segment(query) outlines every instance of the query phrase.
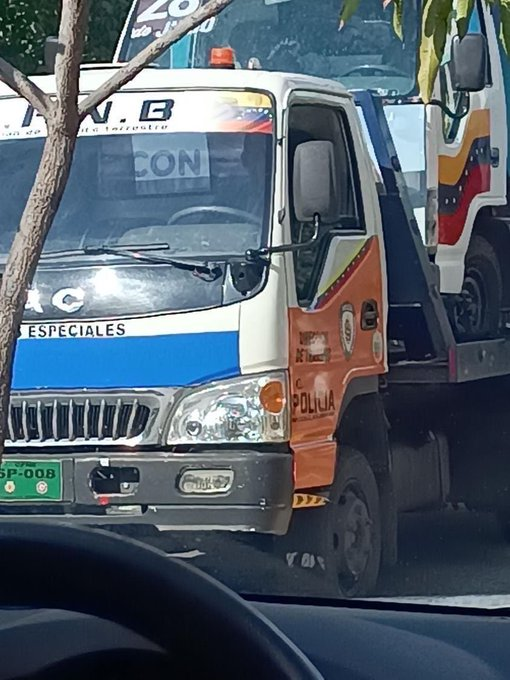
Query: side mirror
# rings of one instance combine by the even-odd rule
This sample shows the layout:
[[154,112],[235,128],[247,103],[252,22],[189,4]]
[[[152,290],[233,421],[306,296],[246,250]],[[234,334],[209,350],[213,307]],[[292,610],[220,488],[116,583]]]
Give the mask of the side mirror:
[[44,45],[44,65],[46,72],[50,74],[54,73],[55,69],[55,64],[56,58],[59,48],[58,37],[50,36],[46,38]]
[[338,176],[336,170],[334,147],[333,143],[328,141],[308,141],[297,146],[294,156],[293,177],[293,197],[294,209],[297,220],[302,223],[314,222],[317,214],[322,224],[332,224],[340,220],[338,189]]
[[455,38],[452,43],[451,67],[452,79],[452,85],[455,90],[462,92],[477,92],[485,88],[487,81],[487,41],[485,36],[481,34],[467,34],[461,39]]

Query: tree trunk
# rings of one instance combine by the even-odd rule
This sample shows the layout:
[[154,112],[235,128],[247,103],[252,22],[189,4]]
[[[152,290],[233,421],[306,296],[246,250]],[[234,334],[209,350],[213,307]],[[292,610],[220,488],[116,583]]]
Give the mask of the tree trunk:
[[64,133],[61,126],[56,127],[50,123],[39,168],[10,251],[2,278],[0,290],[0,461],[3,453],[5,439],[8,435],[8,418],[12,369],[16,343],[19,334],[29,287],[30,287],[46,237],[61,200],[69,174],[76,140],[77,124],[74,134]]

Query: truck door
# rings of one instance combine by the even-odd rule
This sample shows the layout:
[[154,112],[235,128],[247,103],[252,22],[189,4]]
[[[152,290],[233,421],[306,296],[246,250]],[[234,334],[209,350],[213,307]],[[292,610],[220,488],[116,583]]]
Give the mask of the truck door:
[[349,394],[370,392],[377,389],[377,375],[386,371],[386,351],[385,340],[386,308],[383,241],[373,172],[361,138],[354,108],[346,97],[344,104],[334,99],[311,104],[309,99],[301,101],[295,98],[288,111],[287,126],[288,227],[293,244],[301,244],[310,239],[312,226],[298,222],[293,207],[293,158],[298,146],[308,141],[328,141],[333,143],[341,219],[336,225],[321,226],[320,240],[313,245],[294,251],[287,262],[289,277],[289,363],[292,397],[292,418],[291,441],[296,463],[296,488],[311,488],[329,485],[333,478],[336,455],[335,433]]

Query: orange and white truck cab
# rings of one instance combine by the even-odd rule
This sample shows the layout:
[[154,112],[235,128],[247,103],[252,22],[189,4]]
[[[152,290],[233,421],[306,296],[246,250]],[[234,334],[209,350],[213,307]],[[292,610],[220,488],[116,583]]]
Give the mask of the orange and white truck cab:
[[[8,464],[35,456],[52,467],[51,480],[27,492],[24,485],[0,489],[0,496],[13,510],[19,501],[41,503],[41,516],[55,502],[83,521],[143,521],[165,526],[213,527],[286,533],[295,492],[328,486],[334,478],[337,450],[334,434],[347,393],[377,390],[377,376],[386,371],[386,325],[385,262],[374,170],[362,139],[359,120],[350,94],[338,83],[302,76],[221,70],[166,72],[149,69],[96,110],[81,126],[72,175],[30,292],[15,362]],[[43,120],[5,87],[0,91],[2,190],[9,192],[12,212],[20,211],[45,135]],[[87,93],[112,71],[83,69],[80,88]],[[51,93],[53,76],[36,78],[39,85]],[[16,220],[3,213],[4,230],[15,229]]]

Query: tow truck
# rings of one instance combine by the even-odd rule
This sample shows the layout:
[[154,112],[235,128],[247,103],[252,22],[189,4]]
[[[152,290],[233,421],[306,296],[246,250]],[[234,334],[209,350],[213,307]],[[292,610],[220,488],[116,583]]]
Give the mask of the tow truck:
[[[338,82],[308,75],[237,69],[231,47],[212,49],[209,69],[147,69],[97,109],[82,123],[69,183],[49,235],[29,295],[15,357],[7,449],[0,471],[0,522],[27,517],[40,522],[60,521],[107,526],[150,525],[190,536],[198,531],[270,538],[266,547],[288,567],[312,568],[345,597],[360,597],[374,591],[380,566],[395,564],[400,513],[442,507],[448,502],[491,508],[507,518],[509,507],[504,420],[509,407],[510,342],[504,337],[458,342],[440,290],[438,269],[424,245],[380,98],[367,91],[350,92]],[[1,229],[4,257],[25,203],[44,142],[44,123],[25,101],[4,86],[0,89]],[[484,79],[485,39],[468,37],[454,43],[452,58],[460,65],[457,86],[466,92],[478,92]],[[80,90],[84,94],[101,84],[117,67],[92,65],[81,69]],[[54,76],[35,76],[38,87],[52,94]]]

